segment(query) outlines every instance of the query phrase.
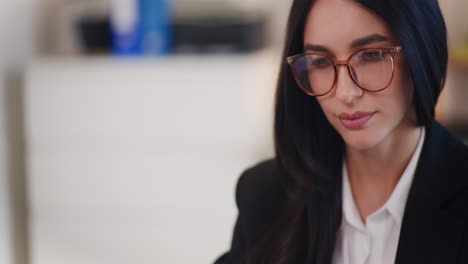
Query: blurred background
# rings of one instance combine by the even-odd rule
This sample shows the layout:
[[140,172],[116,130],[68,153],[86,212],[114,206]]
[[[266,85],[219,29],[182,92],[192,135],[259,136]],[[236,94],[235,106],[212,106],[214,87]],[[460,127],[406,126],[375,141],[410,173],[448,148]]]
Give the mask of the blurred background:
[[[272,131],[273,99],[287,13],[292,0],[13,0],[0,0],[0,106],[0,264],[32,264],[209,263],[229,248],[236,212],[234,193],[236,180],[244,169],[259,161],[273,156]],[[449,29],[450,57],[448,80],[437,109],[437,119],[464,140],[468,139],[468,17],[468,0],[440,0]]]

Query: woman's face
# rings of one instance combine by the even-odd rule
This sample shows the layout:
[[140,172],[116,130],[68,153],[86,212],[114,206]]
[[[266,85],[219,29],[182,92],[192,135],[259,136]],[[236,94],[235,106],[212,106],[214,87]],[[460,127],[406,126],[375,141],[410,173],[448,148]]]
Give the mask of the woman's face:
[[[405,63],[403,53],[399,52],[394,56],[395,70],[392,82],[386,89],[379,92],[368,92],[361,89],[354,83],[345,66],[337,67],[338,74],[333,88],[328,94],[316,97],[328,120],[339,133],[348,147],[358,150],[365,150],[370,149],[384,142],[390,143],[401,135],[407,129],[416,126],[416,117],[412,106],[413,84]],[[394,47],[399,45],[398,41],[391,33],[383,20],[350,0],[316,0],[306,20],[304,35],[304,47],[308,46],[308,50],[331,56],[337,60],[345,60],[358,49],[365,48],[373,48]],[[349,116],[358,112],[364,112],[369,114],[370,119],[362,125],[356,125],[355,120],[349,120]],[[351,45],[358,40],[362,40],[373,35],[358,46]],[[348,114],[348,120],[342,117]]]

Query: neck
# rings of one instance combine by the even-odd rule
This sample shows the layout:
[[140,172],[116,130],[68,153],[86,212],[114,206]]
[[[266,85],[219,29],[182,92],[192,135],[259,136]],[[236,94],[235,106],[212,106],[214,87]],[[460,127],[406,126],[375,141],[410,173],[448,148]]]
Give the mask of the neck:
[[350,186],[352,190],[354,199],[362,220],[365,223],[366,216],[379,208],[385,203],[392,193],[401,177],[417,147],[418,142],[421,135],[421,128],[413,126],[402,129],[389,135],[379,144],[371,149],[363,151],[359,151],[348,148],[346,150],[346,163]]
[[421,132],[421,127],[417,127],[413,126],[400,129],[389,135],[380,143],[371,149],[363,150],[356,150],[349,148],[346,149],[346,163],[350,182],[369,190],[382,191],[386,190],[391,192],[398,182],[398,181],[408,164],[416,148]]

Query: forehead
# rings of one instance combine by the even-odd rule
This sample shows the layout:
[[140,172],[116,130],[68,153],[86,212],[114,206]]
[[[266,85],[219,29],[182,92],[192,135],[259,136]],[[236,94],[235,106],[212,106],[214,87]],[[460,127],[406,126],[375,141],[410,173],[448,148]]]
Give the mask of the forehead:
[[349,46],[353,40],[374,34],[379,34],[393,40],[394,36],[390,32],[387,26],[383,20],[363,7],[351,0],[316,0],[313,5],[306,19],[304,31],[304,44],[310,44],[328,46],[331,50],[340,51],[349,50]]

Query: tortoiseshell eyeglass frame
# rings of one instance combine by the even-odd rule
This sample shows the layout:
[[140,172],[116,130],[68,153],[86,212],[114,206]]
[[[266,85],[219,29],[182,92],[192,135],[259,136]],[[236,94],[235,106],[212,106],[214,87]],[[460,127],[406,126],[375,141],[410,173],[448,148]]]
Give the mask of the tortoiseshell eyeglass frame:
[[[307,94],[311,96],[322,96],[328,94],[332,90],[336,83],[338,72],[338,66],[346,66],[353,82],[359,87],[364,90],[370,92],[378,92],[383,90],[387,88],[391,83],[393,79],[395,70],[394,56],[402,50],[402,46],[394,46],[396,47],[372,48],[365,48],[357,50],[350,55],[346,60],[340,61],[335,61],[332,57],[320,53],[312,52],[308,52],[287,57],[286,60],[290,66],[294,77],[296,82],[303,91]],[[383,88],[376,90],[370,90],[365,88],[356,80],[355,75],[352,71],[354,71],[349,64],[352,59],[357,53],[370,50],[377,50],[382,51],[390,55],[391,62],[392,66],[392,72],[391,77],[389,81]],[[305,88],[301,83],[298,78],[296,74],[295,66],[294,62],[298,59],[302,57],[309,55],[316,55],[328,58],[334,65],[334,79],[333,83],[330,88],[325,93],[321,94],[316,94],[312,93]]]

